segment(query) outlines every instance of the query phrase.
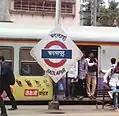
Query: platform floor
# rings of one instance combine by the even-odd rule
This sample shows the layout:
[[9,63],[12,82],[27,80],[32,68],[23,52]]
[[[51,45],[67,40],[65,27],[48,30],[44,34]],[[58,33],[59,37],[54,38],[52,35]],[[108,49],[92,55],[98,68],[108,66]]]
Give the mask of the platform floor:
[[[106,106],[104,110],[101,109],[101,106],[99,106],[99,109],[96,109],[95,105],[67,105],[69,106],[63,105],[65,106],[61,105],[60,108],[60,110],[48,110],[48,106],[46,105],[19,105],[18,108],[18,110],[12,111],[8,111],[8,116],[75,116],[73,115],[78,116],[113,116],[111,115],[116,116],[118,115],[119,116],[119,112],[117,112],[113,111],[113,108],[109,106]],[[10,108],[10,106],[5,106],[8,108]]]

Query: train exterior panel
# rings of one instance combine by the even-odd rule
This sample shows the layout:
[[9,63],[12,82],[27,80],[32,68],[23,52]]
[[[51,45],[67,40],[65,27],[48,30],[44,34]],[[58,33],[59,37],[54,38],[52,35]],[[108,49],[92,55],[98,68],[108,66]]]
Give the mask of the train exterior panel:
[[[47,75],[44,71],[30,55],[30,50],[34,47],[37,42],[41,40],[43,36],[49,32],[53,27],[42,26],[38,26],[20,25],[10,23],[0,23],[0,55],[1,55],[5,56],[6,60],[12,67],[16,78],[16,82],[14,86],[12,87],[13,93],[17,101],[18,100],[52,100],[53,96],[53,91],[52,80]],[[100,89],[102,86],[103,75],[100,74],[99,71],[101,69],[107,70],[110,66],[110,59],[113,57],[119,58],[119,30],[118,28],[100,27],[63,27],[68,35],[69,35],[79,48],[83,48],[87,50],[88,52],[88,49],[92,49],[95,53],[98,59],[98,88]],[[5,92],[3,95],[4,99],[7,99]]]

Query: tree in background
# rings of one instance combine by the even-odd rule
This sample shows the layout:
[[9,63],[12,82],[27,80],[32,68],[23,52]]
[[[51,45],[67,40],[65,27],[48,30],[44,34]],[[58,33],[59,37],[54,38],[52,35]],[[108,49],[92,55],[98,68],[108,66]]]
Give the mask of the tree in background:
[[110,0],[112,1],[108,1],[109,5],[109,6],[107,9],[104,5],[100,5],[100,16],[99,21],[102,26],[117,26],[119,23],[119,7],[118,9],[119,3],[114,0]]
[[116,10],[118,6],[119,3],[117,2],[114,1],[116,0],[107,1],[109,2],[109,9],[114,10]]

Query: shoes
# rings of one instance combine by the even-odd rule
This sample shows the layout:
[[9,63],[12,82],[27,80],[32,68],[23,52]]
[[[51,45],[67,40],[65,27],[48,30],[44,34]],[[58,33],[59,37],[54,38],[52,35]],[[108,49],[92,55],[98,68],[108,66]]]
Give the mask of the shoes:
[[85,98],[83,96],[79,96],[79,99],[82,100]]
[[13,107],[11,108],[7,110],[17,110],[17,107]]
[[91,98],[92,100],[92,96],[88,96],[90,100]]
[[0,116],[9,116],[5,113],[2,113]]
[[108,93],[111,99],[113,99],[113,92],[112,91],[108,91]]
[[91,99],[96,99],[96,97],[94,96],[90,96],[93,98]]
[[93,99],[97,99],[96,98],[95,96],[88,96],[91,100]]

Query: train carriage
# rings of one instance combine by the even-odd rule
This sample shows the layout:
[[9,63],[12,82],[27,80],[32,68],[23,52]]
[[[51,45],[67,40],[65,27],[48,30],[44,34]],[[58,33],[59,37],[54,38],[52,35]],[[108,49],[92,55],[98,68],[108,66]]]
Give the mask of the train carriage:
[[[44,101],[51,100],[53,96],[52,97],[53,93],[52,80],[45,73],[45,72],[30,55],[30,51],[35,45],[39,41],[43,38],[43,36],[47,34],[54,28],[53,26],[31,25],[27,25],[11,23],[0,23],[0,55],[3,55],[5,58],[7,63],[13,68],[16,79],[16,83],[15,84],[12,88],[13,93],[16,99],[21,101],[26,100],[33,100]],[[111,57],[114,57],[119,58],[119,29],[115,27],[84,27],[76,26],[78,27],[68,26],[63,26],[63,27],[66,32],[80,49],[84,49],[87,53],[87,54],[92,51],[93,51],[95,55],[98,59],[98,88],[102,88],[102,75],[100,75],[99,70],[102,69],[107,70],[110,66],[110,61]],[[4,99],[8,99],[5,93],[3,95]]]

